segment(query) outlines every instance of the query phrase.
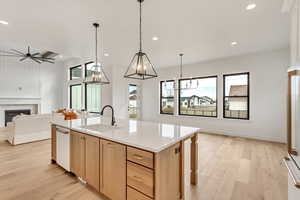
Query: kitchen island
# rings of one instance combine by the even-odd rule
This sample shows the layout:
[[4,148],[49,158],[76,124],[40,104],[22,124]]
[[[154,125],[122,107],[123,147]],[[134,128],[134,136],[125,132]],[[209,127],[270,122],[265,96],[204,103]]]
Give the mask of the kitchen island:
[[110,126],[110,119],[102,117],[81,119],[68,121],[62,120],[52,121],[52,163],[56,163],[77,176],[82,182],[87,184],[98,192],[113,200],[175,200],[184,199],[185,177],[184,141],[191,139],[191,172],[190,176],[191,184],[196,185],[198,177],[197,173],[198,167],[198,153],[197,134],[200,129],[192,127],[170,124],[150,122],[134,120],[117,120],[117,126]]

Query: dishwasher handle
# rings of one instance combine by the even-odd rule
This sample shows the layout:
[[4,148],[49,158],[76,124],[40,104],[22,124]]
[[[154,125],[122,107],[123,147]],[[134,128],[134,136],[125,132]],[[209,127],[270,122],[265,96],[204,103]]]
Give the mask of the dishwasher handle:
[[58,128],[57,126],[56,131],[57,132],[65,134],[69,134],[71,132],[67,129],[61,128]]

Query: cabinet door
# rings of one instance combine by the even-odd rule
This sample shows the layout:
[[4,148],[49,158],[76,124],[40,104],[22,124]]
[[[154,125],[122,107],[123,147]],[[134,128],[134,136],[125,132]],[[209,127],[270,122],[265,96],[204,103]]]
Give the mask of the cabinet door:
[[101,158],[100,165],[101,163],[100,172],[101,182],[100,191],[105,195],[111,199],[116,200],[126,200],[126,147],[122,145],[112,142],[104,140],[100,140],[101,146]]
[[56,161],[57,152],[56,151],[56,140],[57,142],[56,137],[56,126],[52,125],[51,128],[51,158],[52,162],[55,161]]
[[100,139],[95,137],[85,135],[86,146],[86,150],[85,155],[86,163],[85,167],[86,171],[86,179],[87,183],[99,192],[100,190],[100,184],[99,186],[100,179],[100,175],[99,177],[100,171],[100,167],[99,169],[100,161]]
[[71,165],[70,167],[71,171],[79,177],[83,179],[85,179],[85,139],[84,135],[73,131],[71,131],[70,146],[71,152],[71,156],[70,161],[71,159]]

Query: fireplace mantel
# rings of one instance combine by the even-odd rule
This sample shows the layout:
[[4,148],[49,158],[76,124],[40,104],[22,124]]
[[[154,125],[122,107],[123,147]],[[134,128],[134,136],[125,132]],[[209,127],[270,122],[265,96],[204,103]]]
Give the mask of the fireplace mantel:
[[37,97],[0,97],[0,105],[3,104],[9,105],[10,104],[40,104],[41,102],[41,98]]
[[41,98],[37,97],[0,97],[0,127],[4,127],[5,117],[5,110],[11,110],[26,109],[30,109],[32,114],[37,114],[41,112]]

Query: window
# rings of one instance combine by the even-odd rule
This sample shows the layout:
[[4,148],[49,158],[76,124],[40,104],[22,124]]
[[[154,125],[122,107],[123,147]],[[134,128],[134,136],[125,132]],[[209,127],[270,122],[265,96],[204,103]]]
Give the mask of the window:
[[92,75],[92,71],[91,70],[94,65],[94,62],[88,62],[90,63],[86,63],[85,66],[85,77],[91,76]]
[[85,107],[88,112],[90,112],[99,113],[101,109],[101,85],[95,84],[85,84]]
[[81,65],[79,66],[78,66],[70,68],[70,80],[74,80],[79,79],[82,77],[82,69]]
[[129,112],[129,118],[137,118],[138,112],[138,90],[137,92],[138,88],[137,85],[129,84],[128,88],[129,98],[128,96],[129,100],[128,110]]
[[81,84],[77,84],[75,85],[71,85],[70,88],[70,108],[78,110],[81,110],[82,108],[82,97],[81,88]]
[[180,88],[179,93],[179,115],[199,116],[208,117],[217,117],[217,76],[211,76],[209,77],[204,77],[189,79],[183,79],[179,80],[179,84]]
[[174,113],[174,83],[176,83],[172,80],[170,81],[161,81],[160,86],[160,113],[163,114],[169,114],[173,115]]
[[225,75],[223,77],[224,90],[223,93],[224,95],[223,106],[223,117],[225,118],[238,119],[242,119],[249,120],[249,73],[241,73],[237,74],[233,74]]

